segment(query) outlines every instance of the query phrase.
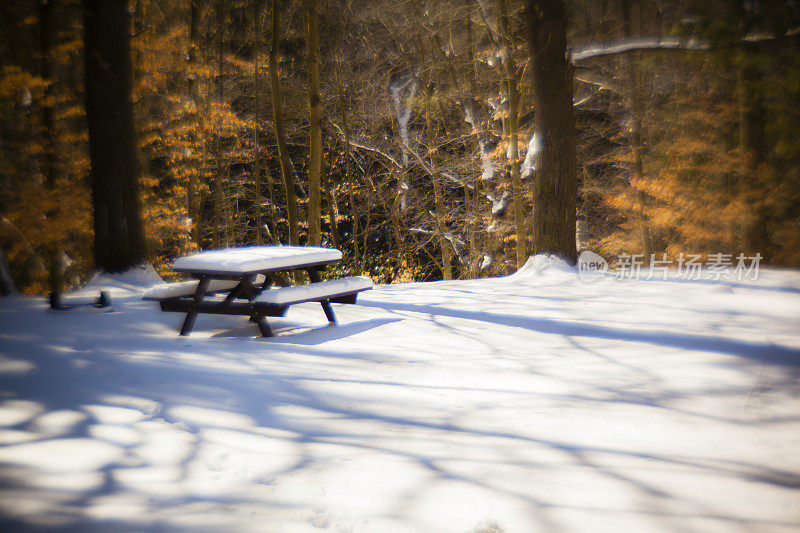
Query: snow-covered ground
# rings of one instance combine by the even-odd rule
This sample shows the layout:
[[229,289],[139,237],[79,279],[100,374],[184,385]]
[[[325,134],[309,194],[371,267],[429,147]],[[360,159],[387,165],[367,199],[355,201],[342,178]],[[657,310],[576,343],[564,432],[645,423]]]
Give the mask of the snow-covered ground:
[[283,319],[270,320],[279,337],[264,340],[244,317],[201,316],[191,337],[181,339],[175,331],[181,317],[140,299],[148,280],[128,277],[110,280],[113,309],[50,312],[42,298],[0,298],[0,530],[151,531],[521,532],[600,531],[794,532],[800,530],[800,271],[762,270],[759,281],[737,282],[600,280],[586,285],[571,268],[536,257],[521,271],[507,278],[381,286],[360,296],[358,306],[335,306],[341,325],[328,328],[319,304],[298,305]]

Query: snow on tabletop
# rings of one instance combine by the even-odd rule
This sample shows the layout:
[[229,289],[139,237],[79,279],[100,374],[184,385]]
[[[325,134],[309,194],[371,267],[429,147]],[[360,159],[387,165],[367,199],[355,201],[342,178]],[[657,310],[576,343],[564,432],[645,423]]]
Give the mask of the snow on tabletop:
[[364,290],[370,288],[373,284],[371,278],[360,276],[358,277],[352,277],[294,286],[268,290],[261,293],[255,300],[258,302],[275,304],[280,305],[295,301],[319,298],[328,295],[342,294],[354,291]]
[[342,254],[338,249],[306,246],[254,246],[206,251],[179,258],[174,263],[172,269],[178,271],[223,271],[233,273],[240,273],[251,272],[263,269],[278,269],[300,264],[341,260]]
[[113,312],[48,312],[45,298],[0,298],[0,531],[53,531],[422,532],[661,532],[788,533],[800,530],[800,270],[761,269],[758,281],[635,280],[606,277],[583,284],[576,270],[553,258],[535,257],[518,273],[509,277],[378,286],[360,295],[358,305],[337,306],[338,326],[330,326],[316,302],[292,306],[284,317],[268,318],[277,337],[260,339],[257,327],[240,316],[201,315],[190,338],[175,334],[183,316],[155,311],[139,286],[118,287]]

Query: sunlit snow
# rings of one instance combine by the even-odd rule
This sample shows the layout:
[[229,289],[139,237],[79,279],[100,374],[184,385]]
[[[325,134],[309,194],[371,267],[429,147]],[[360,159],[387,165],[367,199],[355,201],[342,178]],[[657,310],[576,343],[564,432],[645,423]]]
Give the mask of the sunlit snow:
[[535,257],[517,274],[503,278],[379,286],[359,296],[359,305],[336,305],[339,325],[330,327],[318,303],[293,306],[285,318],[270,319],[278,336],[264,340],[244,317],[201,316],[191,337],[177,336],[180,317],[141,297],[152,276],[98,278],[92,288],[111,291],[111,311],[88,308],[52,313],[43,298],[16,296],[0,299],[0,530],[94,531],[447,532],[624,531],[787,532],[800,530],[800,272],[762,269],[758,281],[617,280],[610,274],[590,284],[583,283],[575,270],[554,259]]

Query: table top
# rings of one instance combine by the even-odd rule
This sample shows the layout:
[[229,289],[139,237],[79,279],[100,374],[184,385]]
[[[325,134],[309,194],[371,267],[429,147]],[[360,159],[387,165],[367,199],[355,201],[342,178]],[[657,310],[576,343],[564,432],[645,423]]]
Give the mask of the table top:
[[250,246],[206,251],[179,258],[173,263],[172,270],[179,272],[185,272],[199,274],[221,274],[234,275],[290,269],[340,261],[343,255],[340,250],[331,248],[304,246]]

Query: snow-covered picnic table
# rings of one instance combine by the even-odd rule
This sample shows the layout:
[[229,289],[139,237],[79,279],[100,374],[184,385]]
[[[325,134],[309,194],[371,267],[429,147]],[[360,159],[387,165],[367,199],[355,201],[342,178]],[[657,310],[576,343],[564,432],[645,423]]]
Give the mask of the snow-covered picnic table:
[[[172,267],[174,271],[190,274],[194,280],[163,284],[152,288],[145,293],[144,299],[159,301],[163,311],[186,312],[180,335],[189,335],[199,313],[246,315],[257,324],[263,336],[273,336],[265,316],[284,316],[289,306],[300,303],[314,301],[320,302],[329,321],[334,324],[336,320],[330,303],[355,303],[358,292],[370,289],[373,283],[366,277],[354,277],[322,281],[320,274],[328,264],[339,262],[343,256],[338,249],[301,246],[253,246],[206,251],[176,259]],[[287,286],[286,277],[279,274],[297,270],[307,271],[310,284]]]

